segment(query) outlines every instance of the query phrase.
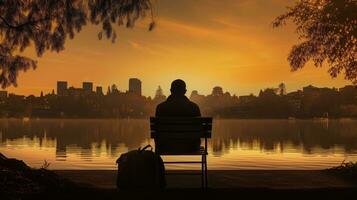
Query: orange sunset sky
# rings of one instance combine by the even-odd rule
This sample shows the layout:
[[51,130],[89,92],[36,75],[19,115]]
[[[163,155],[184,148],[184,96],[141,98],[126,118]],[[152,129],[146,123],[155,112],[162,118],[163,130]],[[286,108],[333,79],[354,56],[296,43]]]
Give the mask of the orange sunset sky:
[[[285,82],[288,91],[296,90],[310,84],[321,87],[339,87],[351,83],[343,80],[343,75],[335,79],[330,78],[327,67],[321,68],[316,68],[310,63],[302,70],[295,72],[291,72],[286,58],[292,46],[298,42],[293,25],[289,25],[278,29],[273,29],[271,23],[275,17],[284,12],[286,7],[293,4],[294,0],[154,0],[157,26],[152,32],[147,31],[148,20],[140,21],[133,29],[117,28],[118,39],[114,44],[107,40],[98,40],[97,36],[99,28],[91,25],[87,26],[72,40],[67,40],[65,50],[59,53],[45,53],[43,57],[38,58],[38,69],[20,73],[17,87],[8,87],[7,91],[25,95],[32,94],[39,95],[41,91],[48,92],[56,88],[56,80],[67,80],[70,86],[81,87],[81,81],[92,81],[95,85],[103,86],[104,92],[110,84],[116,84],[121,91],[126,91],[128,87],[128,78],[133,77],[141,79],[143,84],[143,96],[153,96],[158,85],[162,87],[166,96],[169,92],[169,86],[172,80],[179,78],[186,80],[189,94],[193,90],[197,90],[202,94],[209,94],[214,86],[221,86],[226,91],[239,95],[258,94],[259,90],[268,87],[277,87],[278,83]],[[35,58],[34,51],[30,49],[24,53]]]

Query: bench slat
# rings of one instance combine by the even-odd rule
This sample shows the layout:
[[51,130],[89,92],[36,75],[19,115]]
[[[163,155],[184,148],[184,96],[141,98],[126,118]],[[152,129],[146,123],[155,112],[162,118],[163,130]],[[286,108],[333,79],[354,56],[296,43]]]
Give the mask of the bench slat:
[[151,139],[162,135],[166,135],[164,137],[180,138],[197,137],[197,133],[201,138],[211,138],[212,122],[212,118],[208,117],[181,118],[163,118],[151,117],[150,120]]
[[182,118],[178,118],[158,117],[150,117],[150,122],[153,123],[160,123],[177,124],[198,124],[196,123],[211,124],[212,122],[212,118],[210,117],[196,117]]

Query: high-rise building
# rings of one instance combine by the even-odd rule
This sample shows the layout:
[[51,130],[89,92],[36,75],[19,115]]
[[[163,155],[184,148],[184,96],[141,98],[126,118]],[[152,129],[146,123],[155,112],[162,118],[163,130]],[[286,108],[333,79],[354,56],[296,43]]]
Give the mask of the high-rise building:
[[141,84],[142,84],[140,80],[136,78],[130,78],[129,81],[129,92],[132,93],[136,94],[140,96],[142,95],[142,91]]
[[103,91],[101,86],[97,86],[96,89],[96,94],[101,95],[103,95]]
[[66,94],[67,90],[67,81],[57,81],[57,95],[62,96],[64,96]]
[[84,91],[91,92],[93,91],[93,83],[91,82],[83,82],[82,84],[82,88]]

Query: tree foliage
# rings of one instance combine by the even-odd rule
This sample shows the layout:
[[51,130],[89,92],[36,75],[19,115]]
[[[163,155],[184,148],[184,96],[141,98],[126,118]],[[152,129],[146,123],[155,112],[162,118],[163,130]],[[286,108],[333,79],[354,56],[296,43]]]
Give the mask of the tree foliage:
[[[31,68],[36,68],[36,61],[30,58],[20,55],[24,50],[31,46],[35,48],[38,57],[42,56],[46,51],[54,51],[58,52],[63,50],[67,39],[73,39],[76,33],[80,32],[83,27],[89,23],[97,25],[101,25],[102,29],[98,34],[98,38],[102,39],[103,35],[114,42],[117,36],[115,31],[113,25],[123,26],[124,25],[129,28],[133,27],[135,23],[139,18],[144,17],[149,13],[152,18],[152,6],[150,0],[0,0],[0,83],[3,88],[12,85],[16,85],[16,81],[19,71],[25,71]],[[153,29],[155,25],[153,19],[149,26],[149,30]]]
[[304,67],[307,62],[312,60],[316,67],[321,67],[323,63],[327,63],[329,67],[329,72],[332,77],[336,77],[339,73],[344,73],[346,79],[351,81],[357,85],[357,0],[300,0],[292,7],[288,7],[288,11],[275,19],[273,23],[274,28],[284,25],[287,20],[291,20],[296,26],[296,30],[302,43],[293,46],[288,58],[293,71]]

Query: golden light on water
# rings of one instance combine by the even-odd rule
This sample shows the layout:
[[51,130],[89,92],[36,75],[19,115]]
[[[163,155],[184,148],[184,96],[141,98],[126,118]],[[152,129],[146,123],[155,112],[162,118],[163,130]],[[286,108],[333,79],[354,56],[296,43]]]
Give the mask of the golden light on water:
[[[347,162],[357,160],[357,155],[346,156],[342,148],[335,148],[325,152],[318,148],[314,154],[304,154],[300,151],[295,150],[290,152],[282,152],[278,149],[273,151],[262,151],[256,146],[252,149],[248,149],[244,147],[233,148],[221,156],[215,156],[213,152],[209,152],[209,168],[212,170],[251,169],[322,169],[338,165],[344,160]],[[56,158],[56,147],[51,145],[42,147],[37,144],[33,144],[28,140],[18,140],[11,142],[7,142],[0,147],[1,152],[10,157],[20,158],[33,167],[38,168],[42,166],[45,160],[50,163],[50,169],[116,169],[115,161],[120,154],[125,152],[129,149],[121,144],[113,153],[105,149],[105,144],[97,145],[93,145],[89,150],[73,147],[67,147],[66,158]],[[197,165],[170,165],[167,169],[196,169]],[[173,161],[179,158],[167,156],[164,159],[168,161]],[[192,157],[185,158],[191,160],[198,158]],[[180,157],[181,160],[186,157]]]
[[[336,120],[330,120],[328,128],[323,124],[305,120],[292,124],[286,120],[267,121],[263,120],[215,120],[213,137],[209,142],[209,156],[208,161],[210,170],[254,169],[323,169],[338,165],[343,161],[357,161],[357,147],[353,142],[357,137],[352,130],[356,130],[356,124],[354,120],[343,122]],[[24,124],[21,120],[3,121],[0,127],[2,134],[2,141],[0,145],[0,150],[4,155],[24,160],[28,164],[33,167],[41,167],[46,160],[50,165],[50,169],[116,169],[115,161],[123,153],[150,144],[154,146],[154,142],[150,140],[147,121],[143,120],[66,120],[62,121],[50,120],[32,120]],[[196,169],[200,166],[188,165],[169,165],[167,169]],[[177,157],[164,156],[163,160],[172,161],[177,160]],[[298,130],[307,127],[306,136],[302,136]],[[18,130],[19,134],[15,132],[9,130]],[[195,157],[185,157],[190,160]],[[292,126],[286,126],[288,122]],[[90,122],[90,129],[87,128]],[[71,132],[67,130],[76,130]]]

